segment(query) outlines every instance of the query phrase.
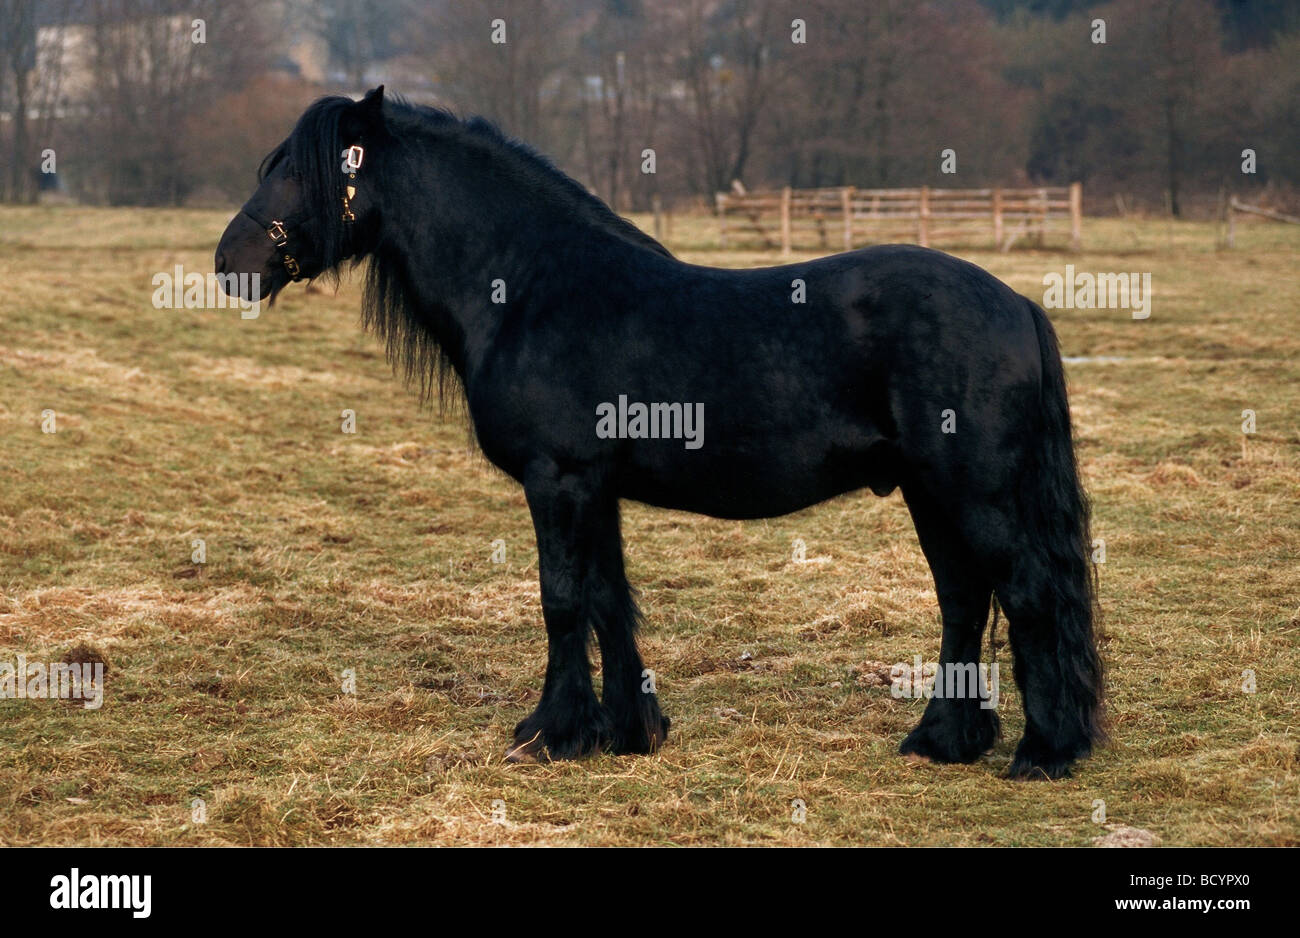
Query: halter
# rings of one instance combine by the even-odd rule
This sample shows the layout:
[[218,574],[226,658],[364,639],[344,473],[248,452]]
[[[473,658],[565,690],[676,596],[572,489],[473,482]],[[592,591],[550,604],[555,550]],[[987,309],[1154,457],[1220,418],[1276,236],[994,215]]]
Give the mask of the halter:
[[[290,229],[301,223],[305,215],[292,216],[290,221],[275,219],[268,222],[244,206],[240,211],[263,228],[271,239],[292,282],[299,282],[302,278],[299,261],[285,249],[288,243]],[[364,158],[364,149],[359,145],[353,145],[342,151],[342,172],[346,174],[349,180],[355,180]],[[356,220],[350,204],[358,189],[353,185],[346,185],[342,201],[341,219],[346,226]]]

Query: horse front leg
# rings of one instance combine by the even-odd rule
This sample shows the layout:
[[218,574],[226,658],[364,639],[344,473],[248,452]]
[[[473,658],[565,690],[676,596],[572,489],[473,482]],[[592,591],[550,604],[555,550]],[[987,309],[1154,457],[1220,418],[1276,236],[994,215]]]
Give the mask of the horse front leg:
[[612,720],[614,733],[610,748],[616,754],[643,754],[655,752],[667,738],[670,722],[660,711],[652,674],[645,669],[636,643],[636,632],[640,619],[634,596],[625,574],[618,508],[616,499],[611,509],[600,512],[597,526],[593,528],[594,569],[588,592],[593,624],[601,652],[603,685],[602,701]]
[[516,726],[513,743],[506,754],[507,762],[529,762],[581,758],[598,752],[613,742],[614,730],[610,714],[596,698],[592,684],[588,645],[591,623],[591,586],[599,576],[596,547],[600,531],[608,526],[611,511],[617,527],[617,502],[605,495],[597,475],[587,472],[565,472],[548,459],[530,466],[525,478],[525,492],[537,535],[542,606],[548,641],[548,659],[541,699],[533,712]]

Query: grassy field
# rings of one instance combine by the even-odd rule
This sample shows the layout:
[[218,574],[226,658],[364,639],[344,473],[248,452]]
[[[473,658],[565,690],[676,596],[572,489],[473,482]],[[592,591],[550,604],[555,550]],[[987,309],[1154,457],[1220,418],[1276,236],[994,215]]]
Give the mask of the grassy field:
[[[0,210],[0,661],[99,656],[109,665],[102,709],[45,700],[0,700],[0,842],[7,844],[1088,844],[1122,825],[1148,830],[1161,844],[1300,844],[1300,229],[1245,225],[1232,252],[1216,252],[1210,225],[1088,219],[1084,251],[953,249],[1040,300],[1047,271],[1150,271],[1154,289],[1151,319],[1136,322],[1125,309],[1054,312],[1068,364],[1081,459],[1107,555],[1101,574],[1113,743],[1060,783],[1014,783],[999,778],[1024,723],[1002,648],[1004,740],[981,763],[953,768],[907,762],[895,750],[925,702],[895,699],[874,677],[891,662],[937,658],[940,634],[932,585],[901,498],[854,494],[781,519],[740,524],[626,505],[628,564],[648,618],[642,646],[674,730],[668,746],[654,757],[601,757],[579,764],[506,766],[501,759],[512,728],[536,703],[545,654],[531,525],[521,491],[468,447],[465,425],[421,406],[394,378],[375,340],[359,331],[356,283],[334,295],[295,288],[253,321],[234,311],[155,310],[150,277],[175,265],[207,272],[226,213],[36,208]],[[677,218],[669,245],[690,262],[740,266],[777,262],[771,254],[718,251],[711,221]],[[1257,433],[1242,435],[1244,409],[1257,412]],[[341,433],[343,410],[356,411],[356,433]],[[206,564],[192,563],[193,540],[206,542]],[[794,540],[806,542],[808,562],[792,562]],[[41,432],[45,410],[55,411],[55,433]]]

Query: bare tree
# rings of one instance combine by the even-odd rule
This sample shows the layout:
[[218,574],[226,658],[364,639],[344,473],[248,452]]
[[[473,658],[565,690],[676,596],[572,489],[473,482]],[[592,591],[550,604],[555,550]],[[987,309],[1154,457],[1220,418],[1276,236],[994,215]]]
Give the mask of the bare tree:
[[[1151,42],[1142,44],[1142,57],[1149,63],[1149,93],[1143,96],[1146,106],[1159,112],[1159,126],[1162,133],[1164,173],[1170,213],[1178,217],[1182,210],[1181,200],[1187,168],[1188,147],[1199,111],[1204,105],[1205,79],[1213,73],[1218,63],[1220,38],[1217,15],[1208,0],[1162,0],[1158,3],[1144,3],[1141,12]],[[1128,10],[1137,12],[1131,4]]]
[[32,164],[28,150],[28,119],[30,103],[30,77],[36,65],[36,0],[0,0],[0,87],[9,82],[13,88],[12,124],[8,161],[9,167],[8,177],[4,182],[4,197],[10,201],[25,201],[31,191]]
[[481,115],[501,125],[507,132],[533,142],[552,153],[571,150],[559,134],[553,133],[557,116],[565,111],[562,103],[566,76],[565,63],[571,58],[572,14],[560,0],[447,0],[430,5],[424,13],[423,30],[430,42],[426,58],[438,88],[460,110]]
[[117,204],[179,203],[195,181],[185,162],[186,148],[182,132],[191,116],[204,108],[205,101],[231,90],[264,67],[257,4],[252,0],[193,0],[182,14],[160,15],[150,0],[118,0],[111,4],[97,4],[87,28],[90,36],[89,68],[93,81],[88,117],[82,139],[84,163],[93,161],[98,169],[98,197]]
[[640,173],[641,155],[646,148],[655,148],[663,85],[661,56],[649,20],[638,6],[624,3],[610,4],[600,11],[592,27],[583,33],[578,44],[584,53],[575,62],[572,80],[579,101],[581,154],[588,181],[612,206],[645,208],[657,190],[658,173]]
[[790,42],[786,25],[778,22],[777,5],[773,0],[738,0],[724,9],[705,0],[690,0],[679,9],[663,11],[670,24],[663,34],[683,52],[678,64],[689,90],[691,107],[687,117],[702,166],[706,192],[728,188],[730,181],[744,176],[768,99],[783,74],[775,67],[774,48],[777,42]]
[[339,65],[353,91],[359,90],[365,85],[367,71],[376,64],[406,50],[403,34],[417,13],[418,5],[412,0],[290,0],[287,26],[305,24],[326,42],[332,61]]

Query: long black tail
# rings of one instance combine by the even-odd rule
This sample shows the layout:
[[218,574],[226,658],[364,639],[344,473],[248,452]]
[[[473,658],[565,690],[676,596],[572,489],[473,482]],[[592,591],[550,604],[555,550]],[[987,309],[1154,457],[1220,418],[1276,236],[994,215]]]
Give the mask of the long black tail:
[[1097,570],[1091,559],[1090,502],[1081,485],[1073,441],[1064,370],[1054,329],[1042,307],[1026,298],[1037,331],[1042,361],[1040,425],[1026,486],[1021,490],[1021,510],[1047,565],[1052,586],[1051,610],[1056,630],[1056,652],[1059,681],[1058,711],[1052,715],[1057,739],[1077,740],[1084,753],[1105,739],[1103,704],[1104,670],[1097,646],[1100,635],[1100,613],[1097,601]]

